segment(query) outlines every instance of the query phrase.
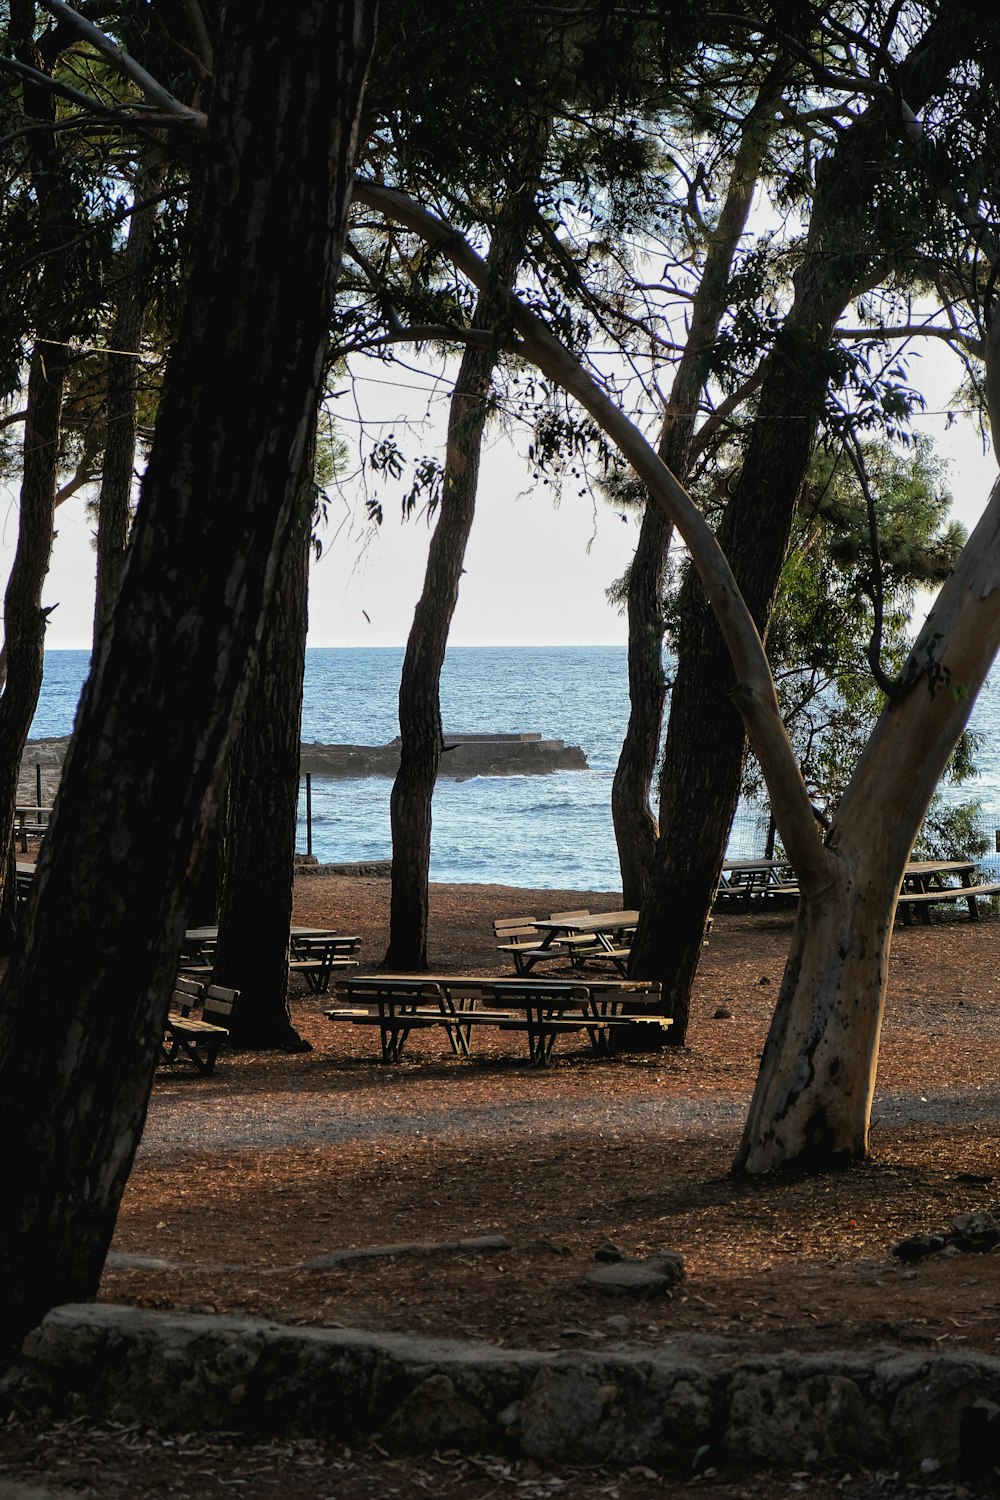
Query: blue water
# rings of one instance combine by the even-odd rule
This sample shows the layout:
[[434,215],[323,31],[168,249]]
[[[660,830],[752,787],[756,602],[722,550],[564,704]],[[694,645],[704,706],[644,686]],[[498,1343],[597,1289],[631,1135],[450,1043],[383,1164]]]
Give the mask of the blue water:
[[[584,749],[590,769],[539,776],[440,779],[433,799],[432,880],[612,892],[621,888],[610,810],[611,783],[628,715],[625,647],[450,648],[440,685],[445,732],[536,732]],[[323,743],[385,744],[398,734],[397,693],[403,648],[311,648],[307,653],[302,740]],[[312,779],[312,847],[321,864],[390,858],[388,778],[330,780]],[[46,651],[44,680],[31,738],[68,735],[89,660],[87,651]],[[976,706],[971,724],[985,736],[977,758],[981,777],[959,793],[982,798],[989,827],[1000,826],[1000,690],[988,685]],[[749,811],[733,834],[732,855],[762,854],[763,834]],[[306,849],[305,796],[300,796],[299,850]]]

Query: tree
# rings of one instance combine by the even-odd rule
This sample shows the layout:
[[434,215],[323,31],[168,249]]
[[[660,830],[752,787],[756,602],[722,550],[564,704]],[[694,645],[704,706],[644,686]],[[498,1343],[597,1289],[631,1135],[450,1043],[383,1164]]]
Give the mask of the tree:
[[[66,38],[53,32],[36,41],[34,5],[13,4],[10,11],[8,42],[24,72],[19,116],[7,111],[20,149],[10,163],[5,214],[8,232],[13,231],[14,266],[8,266],[5,292],[3,365],[7,392],[15,386],[23,341],[30,343],[25,407],[18,543],[4,602],[4,680],[0,696],[0,944],[9,948],[14,929],[14,829],[20,761],[41,686],[47,612],[40,603],[52,545],[60,453],[60,427],[64,389],[72,363],[71,343],[92,326],[100,279],[99,237],[89,219],[86,174],[55,132],[56,103],[49,79]],[[24,258],[25,231],[36,253]]]
[[[866,110],[840,131],[830,152],[816,163],[809,224],[794,274],[794,297],[766,360],[739,478],[719,527],[719,540],[760,633],[766,635],[801,488],[831,381],[844,373],[843,360],[832,351],[833,330],[854,296],[881,276],[887,263],[905,263],[929,215],[918,216],[913,200],[898,196],[899,175],[914,176],[914,160],[906,136],[906,119],[948,89],[955,66],[975,51],[983,22],[974,8],[937,15],[900,63],[894,79],[899,95],[877,90]],[[684,1044],[692,984],[738,798],[746,746],[726,646],[696,580],[692,577],[680,609],[682,625],[660,784],[660,833],[652,880],[641,910],[630,967],[635,976],[659,979],[672,1007],[671,1045]]]
[[[186,881],[214,811],[220,773],[235,732],[258,634],[308,466],[309,438],[320,393],[334,284],[345,233],[360,104],[374,27],[372,4],[299,0],[290,25],[288,6],[272,0],[226,7],[210,115],[205,202],[182,326],[172,354],[115,619],[100,643],[81,704],[53,823],[39,860],[34,921],[0,993],[0,1120],[19,1148],[12,1160],[0,1239],[5,1270],[3,1332],[13,1342],[56,1302],[93,1296],[142,1125],[183,925]],[[201,131],[204,117],[177,108],[177,128]]]
[[[393,848],[389,946],[384,963],[391,969],[427,969],[428,898],[432,796],[444,742],[440,710],[440,677],[475,507],[483,438],[489,413],[494,368],[508,333],[504,308],[496,306],[489,286],[480,294],[472,319],[472,330],[481,337],[463,353],[450,408],[445,462],[435,530],[431,540],[424,584],[407,643],[399,690],[400,763],[389,801]],[[504,166],[507,186],[497,214],[488,260],[492,280],[504,286],[514,283],[524,253],[529,227],[533,219],[538,182],[551,127],[549,120],[525,115],[517,124]]]
[[[944,483],[944,467],[925,438],[901,448],[884,440],[840,436],[835,445],[816,452],[802,492],[768,634],[768,651],[782,713],[813,804],[822,820],[829,821],[881,709],[885,689],[901,670],[912,643],[911,621],[917,588],[939,587],[945,580],[967,539],[964,527],[947,519],[952,499]],[[742,792],[756,797],[761,788],[759,768],[751,755]],[[849,442],[852,464],[842,443]]]

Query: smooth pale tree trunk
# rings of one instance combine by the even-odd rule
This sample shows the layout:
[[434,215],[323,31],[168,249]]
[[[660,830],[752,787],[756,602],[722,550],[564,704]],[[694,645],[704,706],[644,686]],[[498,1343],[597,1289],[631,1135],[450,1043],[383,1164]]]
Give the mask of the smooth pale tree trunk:
[[107,427],[103,469],[99,494],[96,545],[97,562],[94,631],[95,640],[106,625],[116,601],[125,560],[132,515],[133,487],[138,427],[137,402],[140,351],[148,303],[147,273],[157,209],[151,200],[163,175],[158,154],[150,154],[137,174],[128,237],[122,254],[110,351],[107,357]]
[[450,407],[444,479],[437,523],[430,544],[424,584],[407,643],[399,690],[400,762],[390,798],[392,853],[389,944],[384,962],[387,968],[402,972],[427,969],[429,877],[433,793],[443,747],[443,729],[440,710],[440,679],[476,504],[483,436],[489,413],[489,400],[497,357],[510,332],[505,309],[495,301],[492,283],[505,287],[515,279],[523,254],[549,129],[548,121],[525,120],[518,174],[499,213],[488,260],[489,281],[478,298],[472,328],[490,334],[489,344],[469,344],[464,353]]
[[0,1136],[18,1147],[8,1153],[0,1234],[0,1328],[8,1348],[56,1302],[93,1297],[142,1127],[185,915],[186,885],[239,719],[247,675],[306,472],[351,189],[360,105],[374,27],[374,7],[363,0],[250,0],[226,8],[208,130],[207,186],[184,318],[172,353],[119,601],[84,691],[53,822],[41,852],[29,934],[0,991]]
[[[914,681],[906,695],[883,711],[827,837],[824,865],[805,882],[781,990],[735,1168],[747,1173],[834,1167],[866,1156],[896,900],[905,866],[928,805],[1000,645],[1000,483],[925,624],[908,663]],[[952,679],[933,690],[927,674],[932,662]]]
[[[622,879],[623,906],[640,908],[652,880],[659,824],[651,809],[650,792],[659,752],[666,688],[663,667],[663,601],[667,560],[673,527],[658,505],[647,502],[630,572],[627,603],[630,716],[612,787],[611,805]],[[763,158],[772,135],[780,90],[773,76],[767,80],[747,118],[733,163],[726,199],[708,245],[702,276],[691,307],[689,333],[674,376],[659,446],[660,458],[682,482],[687,478],[698,409],[711,368],[719,327],[728,305],[728,290],[733,259],[746,225]]]
[[229,1033],[236,1047],[310,1050],[293,1025],[287,1000],[289,932],[292,912],[305,650],[308,617],[308,566],[314,491],[312,460],[267,616],[257,663],[228,767],[224,834],[221,842],[222,870],[218,941],[213,976],[216,982],[238,989],[241,994]]

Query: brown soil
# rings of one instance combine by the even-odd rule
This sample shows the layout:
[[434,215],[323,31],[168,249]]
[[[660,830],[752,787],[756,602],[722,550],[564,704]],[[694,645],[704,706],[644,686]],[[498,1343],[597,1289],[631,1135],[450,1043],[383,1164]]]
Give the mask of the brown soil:
[[[718,917],[699,977],[687,1048],[650,1055],[596,1060],[577,1039],[562,1040],[551,1068],[529,1069],[520,1036],[477,1034],[473,1060],[456,1060],[436,1033],[414,1034],[405,1063],[389,1068],[376,1061],[377,1033],[325,1020],[321,1000],[293,998],[293,1016],[312,1052],[223,1055],[212,1079],[179,1065],[158,1071],[144,1143],[123,1202],[101,1299],[156,1307],[262,1315],[296,1324],[392,1329],[548,1349],[660,1344],[678,1335],[724,1336],[738,1352],[887,1345],[1000,1349],[1000,1253],[934,1256],[907,1267],[890,1252],[907,1235],[947,1227],[956,1214],[1000,1205],[997,1165],[1000,1041],[995,956],[998,922],[944,921],[895,934],[869,1164],[822,1177],[740,1182],[728,1177],[782,968],[792,918],[778,914]],[[149,1435],[29,1425],[0,1434],[0,1472],[68,1479],[76,1495],[210,1494],[237,1483],[244,1495],[338,1496],[440,1493],[473,1500],[497,1494],[640,1497],[687,1492],[713,1497],[910,1494],[893,1476],[701,1478],[693,1485],[650,1475],[541,1474],[531,1466],[442,1455],[403,1462],[291,1444],[242,1453],[200,1438],[175,1451]],[[431,888],[432,966],[443,971],[499,973],[490,924],[495,916],[615,903],[606,894],[443,886]],[[388,882],[311,873],[297,880],[296,920],[362,932],[369,967],[380,961],[387,938]],[[688,1274],[670,1300],[639,1303],[599,1300],[578,1285],[607,1242],[640,1257],[666,1247],[682,1251]],[[425,1243],[436,1247],[303,1270],[303,1263],[337,1249]],[[504,1236],[510,1249],[477,1254],[443,1250],[444,1243],[485,1234]],[[169,1262],[169,1270],[122,1264],[130,1256]],[[239,1149],[217,1142],[234,1125],[242,1131]]]

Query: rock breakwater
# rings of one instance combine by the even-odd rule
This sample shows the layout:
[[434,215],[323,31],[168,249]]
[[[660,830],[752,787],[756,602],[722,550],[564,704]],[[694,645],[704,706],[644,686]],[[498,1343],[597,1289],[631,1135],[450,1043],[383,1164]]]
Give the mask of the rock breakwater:
[[[438,775],[458,779],[480,776],[542,775],[565,770],[587,770],[587,757],[579,747],[566,745],[561,739],[545,739],[538,733],[469,734],[446,735]],[[394,777],[399,765],[401,741],[398,737],[384,746],[308,743],[301,746],[300,771],[317,777],[340,778],[380,776]],[[43,767],[46,801],[51,800],[70,739],[65,738],[29,741],[24,750],[21,771],[24,784],[22,800],[34,800],[36,767]]]

